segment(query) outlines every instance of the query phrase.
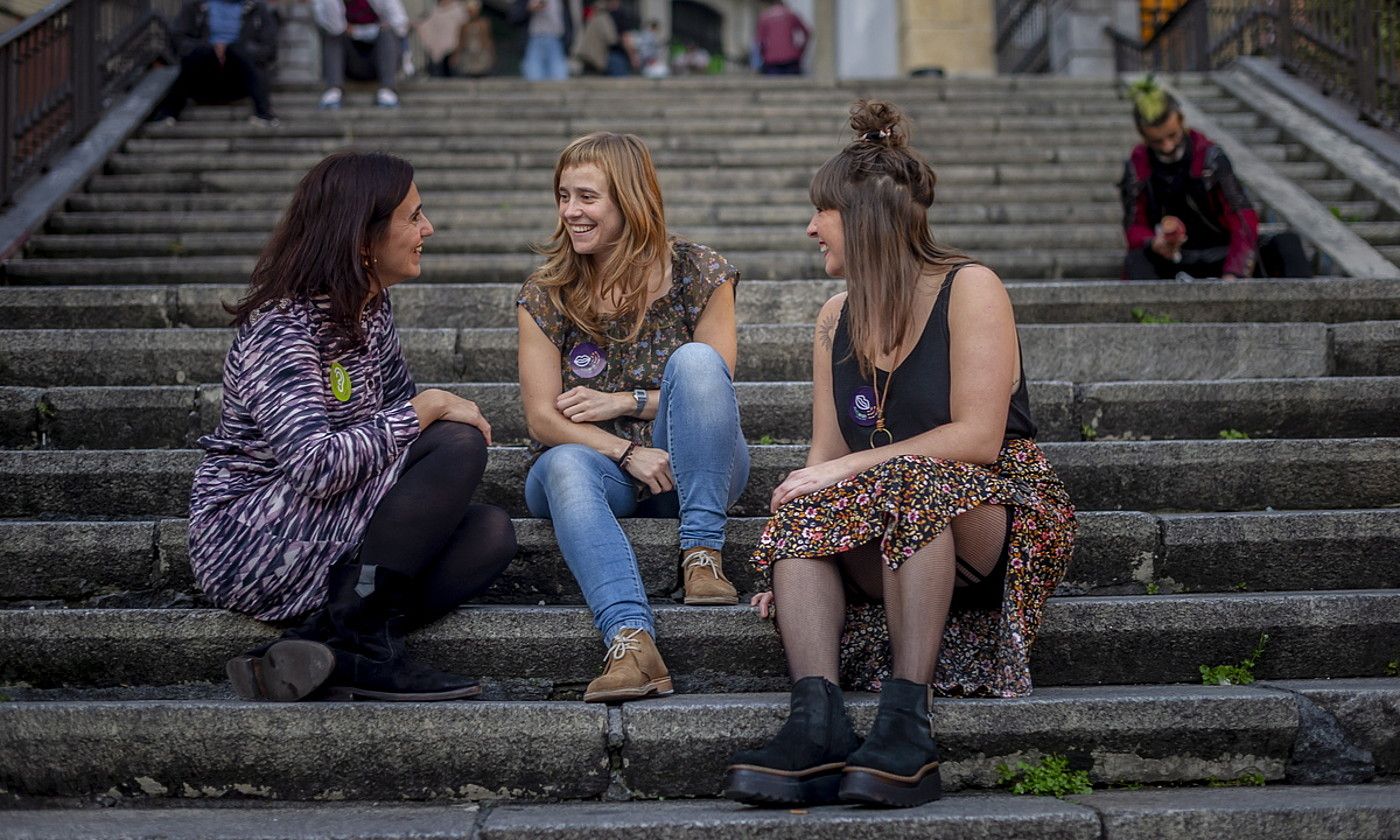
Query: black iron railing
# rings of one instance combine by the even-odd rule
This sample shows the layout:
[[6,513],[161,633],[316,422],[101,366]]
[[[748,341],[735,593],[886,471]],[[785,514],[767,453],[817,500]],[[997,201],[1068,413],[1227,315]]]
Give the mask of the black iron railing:
[[173,16],[175,0],[59,0],[0,37],[0,206],[8,204],[17,190],[42,171],[93,127],[114,99],[137,79],[165,49],[168,17]]
[[997,30],[995,45],[999,74],[1049,72],[1049,36],[1050,0],[996,0],[995,13]]
[[1393,0],[1188,0],[1145,45],[1127,36],[1111,31],[1119,72],[1147,69],[1165,71],[1198,71],[1222,68],[1240,56],[1276,56],[1287,69],[1355,107],[1360,115],[1379,125],[1400,130],[1400,4]]

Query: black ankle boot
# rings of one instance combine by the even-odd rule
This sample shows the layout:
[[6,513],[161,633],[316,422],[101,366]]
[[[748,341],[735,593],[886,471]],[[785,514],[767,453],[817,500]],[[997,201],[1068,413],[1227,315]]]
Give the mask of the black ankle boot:
[[759,749],[740,751],[733,756],[727,772],[725,796],[745,803],[791,805],[836,802],[846,758],[860,743],[846,714],[841,689],[818,675],[797,680],[792,689],[789,718],[775,737]]
[[916,806],[939,798],[942,794],[939,750],[933,737],[927,685],[896,679],[883,681],[876,719],[864,744],[848,757],[839,793],[841,800],[904,807]]
[[249,649],[226,663],[226,673],[236,694],[246,700],[297,701],[316,691],[330,674],[334,665],[334,656],[322,643],[332,635],[327,611],[324,606],[311,611],[300,626],[287,629],[277,638]]
[[407,658],[404,640],[408,625],[407,608],[417,592],[412,577],[386,568],[357,562],[334,567],[330,576],[330,597],[327,608],[333,634],[327,643],[334,657],[334,668],[325,682],[328,699],[364,698],[397,701],[449,700],[472,697],[480,694],[479,682],[437,670]]

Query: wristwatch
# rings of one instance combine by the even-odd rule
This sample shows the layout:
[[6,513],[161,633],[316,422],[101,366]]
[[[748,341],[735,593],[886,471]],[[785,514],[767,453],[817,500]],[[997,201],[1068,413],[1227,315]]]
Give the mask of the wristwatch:
[[632,391],[636,406],[634,416],[639,417],[642,415],[648,400],[648,393],[646,389],[639,388]]

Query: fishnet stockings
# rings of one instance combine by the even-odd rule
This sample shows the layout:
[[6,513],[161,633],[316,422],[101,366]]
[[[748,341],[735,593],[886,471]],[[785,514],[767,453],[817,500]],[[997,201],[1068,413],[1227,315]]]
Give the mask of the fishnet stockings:
[[931,683],[954,588],[975,584],[994,571],[1004,551],[1009,532],[1009,511],[1005,506],[984,504],[955,518],[948,529],[893,571],[881,561],[877,543],[867,544],[833,558],[787,558],[774,565],[774,601],[781,626],[791,679],[817,675],[839,683],[839,642],[844,622],[847,586],[869,600],[883,599],[893,652],[893,677],[920,683]]

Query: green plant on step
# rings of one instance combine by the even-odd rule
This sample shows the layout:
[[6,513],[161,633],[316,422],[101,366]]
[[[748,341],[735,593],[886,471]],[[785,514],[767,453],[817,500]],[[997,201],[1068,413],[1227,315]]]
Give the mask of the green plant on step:
[[1092,788],[1087,771],[1069,769],[1069,760],[1066,756],[1052,754],[1043,757],[1037,765],[1019,761],[1014,769],[1005,764],[996,765],[998,784],[1009,785],[1013,794],[1063,797],[1068,795],[1090,793]]
[[1232,585],[1231,588],[1234,591],[1247,591],[1248,585],[1246,581],[1239,581]]
[[1165,324],[1176,323],[1176,319],[1172,316],[1168,314],[1163,314],[1153,313],[1141,307],[1136,307],[1131,310],[1131,314],[1133,318],[1137,323],[1148,324]]
[[1236,429],[1231,428],[1229,429],[1223,429],[1218,432],[1219,438],[1225,440],[1249,440],[1251,436],[1247,433]]
[[764,433],[757,441],[758,445],[767,446],[775,445],[776,441],[775,438],[770,434]]
[[1081,439],[1087,441],[1092,441],[1096,439],[1098,435],[1097,430],[1092,426],[1088,424],[1081,424]]
[[1147,595],[1156,595],[1160,594],[1161,590],[1160,586],[1157,581],[1151,581],[1146,584],[1145,590]]
[[1237,665],[1200,666],[1199,670],[1202,678],[1202,684],[1208,686],[1249,685],[1255,681],[1254,670],[1265,649],[1269,638],[1268,634],[1263,634],[1251,654]]
[[1385,666],[1385,675],[1388,677],[1395,677],[1400,676],[1400,659],[1393,659]]
[[1210,776],[1207,780],[1208,786],[1213,788],[1234,787],[1245,787],[1249,786],[1262,787],[1266,785],[1266,778],[1262,772],[1254,771],[1247,771],[1232,779],[1218,779]]

